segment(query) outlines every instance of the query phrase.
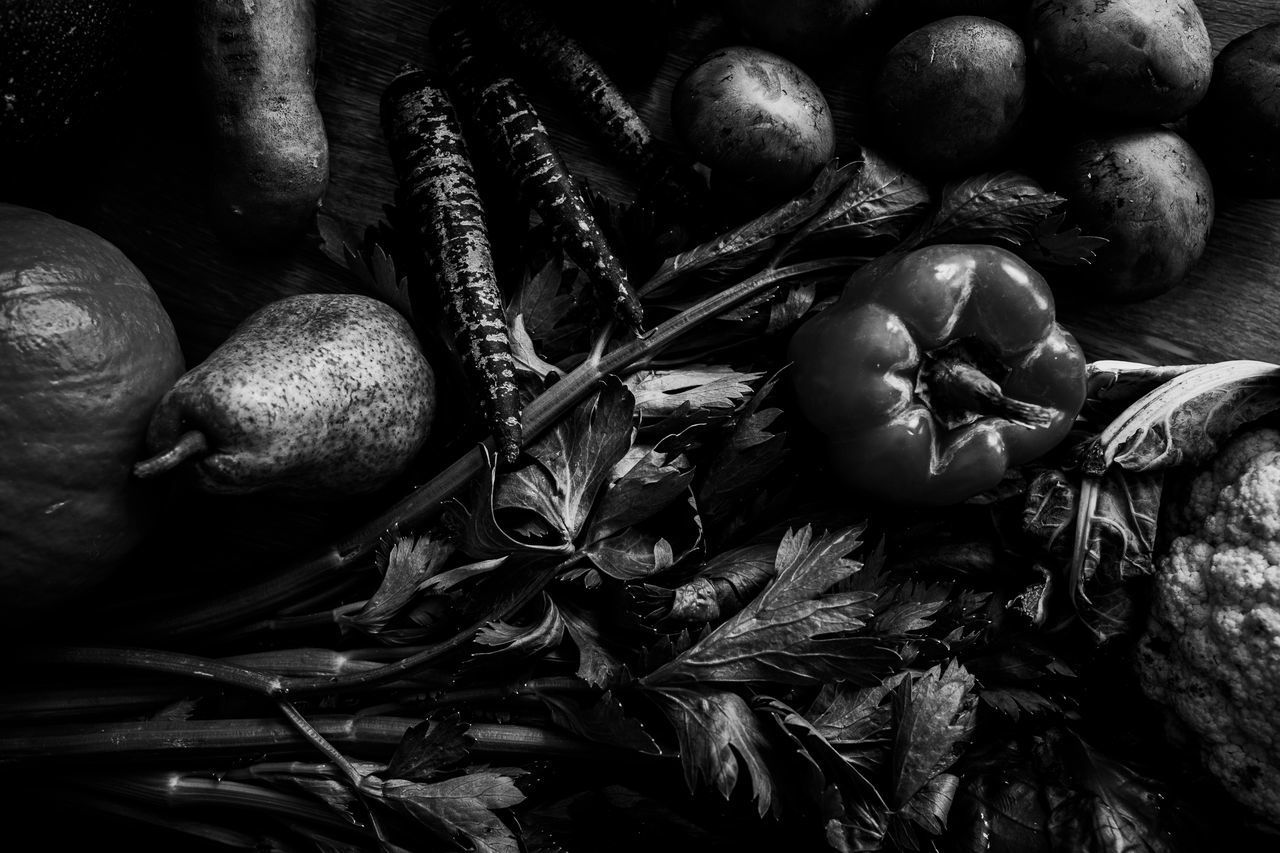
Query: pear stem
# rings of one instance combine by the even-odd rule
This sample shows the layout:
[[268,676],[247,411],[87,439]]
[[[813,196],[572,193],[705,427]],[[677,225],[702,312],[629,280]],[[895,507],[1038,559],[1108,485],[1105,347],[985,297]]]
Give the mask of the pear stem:
[[168,450],[134,464],[133,475],[143,479],[149,478],[173,469],[186,460],[205,453],[209,449],[206,436],[200,430],[190,430],[181,435],[177,441]]

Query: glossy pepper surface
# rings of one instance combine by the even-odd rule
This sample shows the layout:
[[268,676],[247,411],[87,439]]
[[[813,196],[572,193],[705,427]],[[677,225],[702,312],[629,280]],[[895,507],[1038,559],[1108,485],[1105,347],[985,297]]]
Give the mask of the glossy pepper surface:
[[978,245],[934,245],[910,252],[888,266],[866,269],[851,280],[837,302],[802,324],[790,342],[791,376],[797,401],[805,417],[826,437],[833,474],[864,499],[907,505],[938,505],[960,502],[997,484],[1009,468],[1041,456],[1065,438],[1086,397],[1086,360],[1074,337],[1057,323],[1052,293],[1041,275],[1014,254],[998,247]]

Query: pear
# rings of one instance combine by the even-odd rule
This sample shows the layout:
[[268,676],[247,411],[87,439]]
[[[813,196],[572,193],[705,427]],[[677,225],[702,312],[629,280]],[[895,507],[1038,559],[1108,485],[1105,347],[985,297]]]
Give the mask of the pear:
[[213,494],[275,493],[320,500],[371,492],[384,487],[405,471],[428,438],[436,404],[435,377],[408,322],[395,310],[377,299],[354,294],[303,294],[277,299],[248,316],[203,362],[183,374],[159,401],[148,425],[147,444],[151,457],[134,465],[134,474],[145,479],[183,466],[193,470],[196,488]]

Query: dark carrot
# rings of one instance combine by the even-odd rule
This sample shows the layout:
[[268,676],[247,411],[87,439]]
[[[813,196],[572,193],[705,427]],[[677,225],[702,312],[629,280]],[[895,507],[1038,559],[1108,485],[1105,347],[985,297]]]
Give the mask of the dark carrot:
[[384,90],[381,101],[381,119],[407,213],[416,226],[428,266],[439,287],[444,313],[464,366],[477,386],[485,414],[503,462],[514,463],[519,453],[521,440],[520,401],[501,296],[496,277],[484,209],[476,184],[470,157],[457,116],[446,90],[424,70],[406,65]]
[[656,140],[650,128],[596,58],[546,14],[527,3],[516,0],[481,0],[479,6],[493,26],[506,37],[508,43],[562,95],[592,127],[620,164],[632,172],[658,204],[684,217],[695,214],[705,205],[706,185],[689,164],[677,162]]
[[476,125],[488,136],[490,148],[527,203],[543,218],[568,257],[587,273],[602,300],[610,304],[615,315],[638,334],[643,324],[643,310],[624,269],[590,210],[575,177],[568,169],[523,87],[501,65],[497,57],[478,43],[462,10],[453,5],[436,15],[429,35],[460,106],[475,118]]

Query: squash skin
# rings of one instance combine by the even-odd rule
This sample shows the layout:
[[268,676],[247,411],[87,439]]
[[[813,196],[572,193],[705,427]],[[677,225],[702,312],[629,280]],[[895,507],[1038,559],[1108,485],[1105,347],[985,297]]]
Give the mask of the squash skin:
[[143,451],[148,420],[158,400],[183,372],[184,357],[170,318],[142,273],[118,249],[93,232],[37,210],[0,203],[0,431],[6,449],[0,455],[0,597],[13,617],[22,621],[80,597],[104,581],[142,541],[155,514],[155,487],[132,478],[131,467]]

